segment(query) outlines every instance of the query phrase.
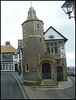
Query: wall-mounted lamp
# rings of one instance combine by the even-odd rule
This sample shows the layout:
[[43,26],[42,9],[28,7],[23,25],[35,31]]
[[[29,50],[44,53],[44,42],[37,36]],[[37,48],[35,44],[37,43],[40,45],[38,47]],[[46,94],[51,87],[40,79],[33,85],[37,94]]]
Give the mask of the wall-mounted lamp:
[[68,0],[70,1],[65,1],[65,2],[61,7],[66,14],[68,14],[69,18],[69,19],[74,18],[75,18],[75,14],[74,16],[71,16],[72,11],[73,12],[75,5],[75,1],[72,1]]

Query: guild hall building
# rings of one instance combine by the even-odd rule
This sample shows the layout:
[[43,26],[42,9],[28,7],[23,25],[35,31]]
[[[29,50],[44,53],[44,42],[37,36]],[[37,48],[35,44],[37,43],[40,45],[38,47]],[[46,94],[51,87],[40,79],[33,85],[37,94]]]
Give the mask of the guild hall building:
[[67,43],[67,38],[65,37],[61,34],[55,29],[51,26],[44,32],[44,25],[43,21],[38,19],[36,15],[36,12],[33,7],[30,7],[28,13],[27,19],[22,24],[23,36],[23,40],[21,40],[23,49],[22,53],[23,57],[23,64],[22,62],[23,68],[23,80],[26,82],[34,81],[35,82],[39,80],[41,81],[45,79],[50,79],[54,81],[54,82],[61,81],[66,81],[67,79],[67,69],[66,60],[65,45],[66,41]]

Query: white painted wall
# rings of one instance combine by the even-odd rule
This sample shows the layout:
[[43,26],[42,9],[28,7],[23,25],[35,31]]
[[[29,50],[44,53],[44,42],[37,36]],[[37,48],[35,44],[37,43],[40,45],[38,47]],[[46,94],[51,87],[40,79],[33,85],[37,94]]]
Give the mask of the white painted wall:
[[52,39],[65,39],[60,35],[56,32],[56,31],[51,28],[44,34],[44,36],[45,40],[49,40],[50,39],[49,36],[52,35],[55,37]]
[[[15,64],[18,64],[19,62],[19,54],[15,55],[13,55],[13,71],[15,71]],[[17,57],[17,58],[14,57],[18,56]]]
[[[60,43],[60,50],[61,58],[65,58],[66,57],[65,54],[65,46],[64,41],[62,45],[62,43]],[[61,46],[63,45],[64,47]]]

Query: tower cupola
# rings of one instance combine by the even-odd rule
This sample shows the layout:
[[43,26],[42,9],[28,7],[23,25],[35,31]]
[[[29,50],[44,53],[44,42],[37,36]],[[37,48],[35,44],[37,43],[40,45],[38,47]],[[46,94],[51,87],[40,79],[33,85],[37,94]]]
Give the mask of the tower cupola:
[[36,12],[32,6],[29,8],[27,20],[31,20],[34,19],[38,20],[37,15],[36,17]]

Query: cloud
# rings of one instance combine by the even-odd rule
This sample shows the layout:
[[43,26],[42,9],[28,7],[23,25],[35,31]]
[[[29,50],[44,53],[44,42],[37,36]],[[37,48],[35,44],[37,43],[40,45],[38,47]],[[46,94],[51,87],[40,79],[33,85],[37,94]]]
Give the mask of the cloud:
[[66,57],[69,59],[75,59],[75,53],[73,52],[68,52],[70,53],[66,53]]
[[73,52],[68,52],[66,53],[67,65],[70,66],[75,66],[75,53]]

